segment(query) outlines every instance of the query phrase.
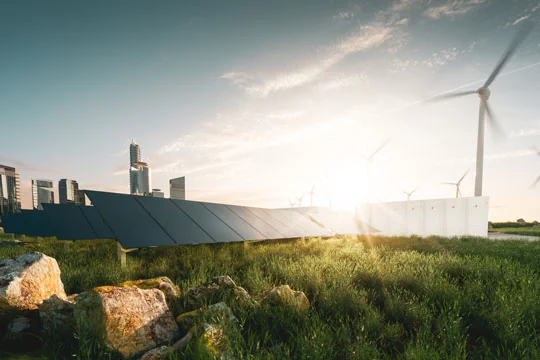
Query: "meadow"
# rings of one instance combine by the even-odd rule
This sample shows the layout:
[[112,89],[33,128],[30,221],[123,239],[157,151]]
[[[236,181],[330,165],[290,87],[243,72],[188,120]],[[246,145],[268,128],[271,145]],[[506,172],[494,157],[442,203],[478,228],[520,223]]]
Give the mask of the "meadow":
[[540,237],[540,227],[509,227],[507,228],[497,228],[490,230],[495,232],[509,234],[521,235],[534,236]]
[[[126,280],[168,276],[184,291],[219,275],[229,275],[257,299],[275,285],[288,284],[294,289],[304,291],[313,305],[308,315],[300,315],[285,309],[249,309],[232,307],[240,321],[239,330],[229,337],[230,352],[239,359],[540,359],[540,241],[493,241],[475,238],[449,239],[440,238],[370,237],[350,237],[326,239],[302,239],[294,241],[252,243],[245,247],[241,244],[225,244],[144,249],[128,254],[127,266],[121,269],[116,257],[116,244],[111,241],[77,241],[65,248],[62,241],[44,239],[39,247],[0,247],[0,260],[30,251],[38,250],[58,260],[67,294],[78,293],[95,286],[113,284]],[[74,338],[46,341],[46,346],[20,359],[63,358],[93,359],[114,357],[80,334],[75,334]],[[193,353],[188,349],[172,358],[194,358]],[[189,309],[181,301],[175,313]],[[0,351],[0,357],[17,357]]]

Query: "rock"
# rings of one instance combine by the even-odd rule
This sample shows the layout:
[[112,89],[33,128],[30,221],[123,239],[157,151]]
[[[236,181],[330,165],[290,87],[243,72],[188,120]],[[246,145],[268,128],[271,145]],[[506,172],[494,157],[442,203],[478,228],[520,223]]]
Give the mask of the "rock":
[[51,335],[58,335],[62,337],[70,336],[74,335],[75,327],[74,309],[76,303],[75,298],[79,294],[73,294],[65,299],[61,299],[56,294],[43,301],[43,303],[39,305],[39,313],[43,328],[45,332]]
[[192,332],[188,332],[186,336],[179,340],[171,346],[162,346],[151,350],[144,354],[139,360],[159,360],[168,358],[169,354],[173,353],[183,348],[192,340],[193,336]]
[[159,360],[166,359],[168,355],[172,352],[170,347],[165,345],[155,348],[147,352],[142,356],[138,359],[141,360]]
[[150,279],[126,281],[115,286],[122,287],[134,286],[140,289],[156,289],[161,290],[164,294],[166,298],[167,303],[170,309],[173,309],[180,297],[181,293],[180,289],[167,277],[159,277]]
[[182,314],[177,317],[176,320],[182,330],[186,331],[190,329],[194,326],[199,325],[204,321],[214,323],[220,323],[224,321],[228,323],[238,323],[238,320],[230,308],[223,302],[219,302],[204,309],[203,308]]
[[42,345],[40,337],[38,336],[40,329],[39,317],[37,315],[37,311],[32,311],[20,312],[8,323],[5,335],[2,340],[2,346],[13,351],[27,351],[35,349]]
[[289,285],[280,285],[282,286],[275,287],[267,293],[261,301],[261,305],[282,305],[290,307],[300,312],[306,312],[310,307],[310,303],[308,299],[304,293],[300,291],[295,291],[290,288]]
[[19,240],[14,239],[12,240],[0,240],[0,247],[3,246],[21,246],[25,244],[25,243]]
[[117,351],[126,358],[138,355],[156,347],[172,342],[178,333],[178,328],[172,315],[167,305],[164,293],[156,289],[143,290],[133,286],[125,287],[103,286],[81,294],[76,297],[76,303],[74,312],[77,325],[81,332],[78,336],[84,336],[92,334],[103,344],[113,351]]
[[197,337],[193,345],[195,358],[206,359],[234,359],[229,353],[227,347],[227,338],[225,334],[224,327],[221,325],[205,323],[197,328],[192,330],[196,335]]
[[193,306],[201,306],[206,303],[224,299],[232,299],[243,305],[253,305],[255,302],[246,290],[241,287],[238,287],[232,279],[228,276],[219,276],[198,287],[189,289],[186,295],[189,303]]
[[60,270],[55,259],[38,252],[24,254],[18,257],[0,261],[0,314],[17,310],[36,310],[41,302],[46,299],[55,294],[60,298],[66,298],[63,284],[60,277]]

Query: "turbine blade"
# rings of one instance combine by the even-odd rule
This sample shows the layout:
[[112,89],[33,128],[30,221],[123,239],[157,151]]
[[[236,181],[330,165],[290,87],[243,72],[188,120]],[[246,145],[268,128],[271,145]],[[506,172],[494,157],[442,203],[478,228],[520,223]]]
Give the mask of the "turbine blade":
[[387,145],[389,141],[387,140],[385,141],[371,154],[369,158],[371,159]]
[[488,117],[488,123],[493,132],[495,136],[496,140],[503,140],[506,138],[504,130],[502,128],[499,123],[496,119],[487,100],[482,96],[480,96],[482,102],[484,106],[486,113]]
[[411,192],[411,195],[417,191],[419,189],[417,188],[415,189]]
[[517,48],[527,36],[529,34],[533,27],[531,23],[526,23],[519,31],[516,35],[508,48],[504,54],[483,86],[485,88],[489,87],[495,79]]
[[454,183],[446,182],[442,182],[441,184],[451,185],[455,186],[458,184]]
[[540,181],[540,176],[538,176],[538,178],[532,183],[530,187],[531,189],[535,188]]
[[460,179],[457,183],[459,185],[464,178],[465,178],[468,173],[469,173],[470,169],[468,169]]
[[455,92],[449,93],[445,93],[431,97],[423,101],[426,102],[433,102],[445,100],[449,99],[463,96],[467,95],[474,94],[478,91],[475,90],[471,90],[469,91]]

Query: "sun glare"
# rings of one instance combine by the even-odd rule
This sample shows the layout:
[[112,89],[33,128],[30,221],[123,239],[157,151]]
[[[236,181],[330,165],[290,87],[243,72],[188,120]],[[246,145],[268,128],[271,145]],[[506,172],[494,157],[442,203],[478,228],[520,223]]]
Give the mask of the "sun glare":
[[354,211],[356,206],[361,203],[365,202],[369,200],[369,183],[367,166],[357,159],[350,156],[344,156],[334,161],[331,167],[331,172],[329,178],[329,189],[332,208],[341,210]]

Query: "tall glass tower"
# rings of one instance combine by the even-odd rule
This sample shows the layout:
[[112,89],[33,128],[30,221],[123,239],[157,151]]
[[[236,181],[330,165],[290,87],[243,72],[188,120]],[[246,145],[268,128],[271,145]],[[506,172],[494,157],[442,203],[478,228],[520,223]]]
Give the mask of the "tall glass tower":
[[130,193],[134,195],[151,195],[151,173],[149,165],[145,162],[141,161],[141,154],[140,147],[133,139],[130,145],[130,166],[129,170],[130,178]]
[[18,212],[21,208],[21,203],[20,180],[19,174],[16,168],[4,165],[0,165],[0,215],[5,215]]
[[53,181],[51,180],[32,179],[32,197],[33,209],[43,210],[42,203],[54,203],[54,196]]

